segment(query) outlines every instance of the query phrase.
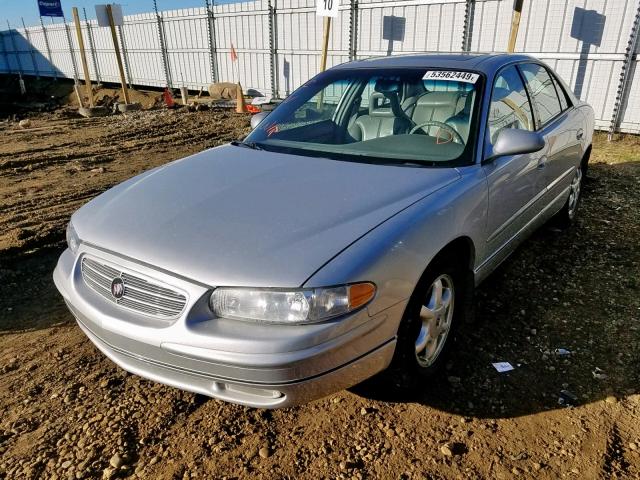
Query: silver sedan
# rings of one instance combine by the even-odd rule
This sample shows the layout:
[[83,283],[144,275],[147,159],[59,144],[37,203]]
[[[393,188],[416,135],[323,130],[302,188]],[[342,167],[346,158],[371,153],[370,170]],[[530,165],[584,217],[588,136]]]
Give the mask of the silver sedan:
[[254,116],[254,130],[245,140],[209,150],[149,171],[108,190],[74,213],[67,231],[68,244],[54,272],[54,281],[82,330],[103,353],[129,372],[183,389],[250,406],[270,408],[301,404],[374,377],[392,388],[413,388],[438,371],[450,350],[452,331],[470,317],[474,288],[536,228],[550,220],[567,227],[575,217],[591,148],[594,120],[592,108],[579,100],[550,68],[534,58],[520,55],[419,55],[364,60],[340,65],[309,80],[270,114]]

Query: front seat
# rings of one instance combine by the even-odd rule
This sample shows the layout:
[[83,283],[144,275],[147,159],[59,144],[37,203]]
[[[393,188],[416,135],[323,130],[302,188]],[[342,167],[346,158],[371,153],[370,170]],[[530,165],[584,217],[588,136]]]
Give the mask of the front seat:
[[445,123],[446,120],[454,116],[464,108],[461,102],[461,92],[457,91],[432,91],[426,93],[419,97],[413,110],[412,119],[418,125],[431,120]]
[[460,112],[444,121],[453,127],[460,135],[465,142],[467,142],[469,134],[470,124],[471,109],[475,95],[475,92],[469,92],[464,96],[465,100],[464,107]]
[[405,133],[407,132],[410,126],[410,121],[406,118],[400,117],[395,114],[392,107],[383,106],[386,98],[382,93],[375,92],[370,95],[368,113],[357,118],[353,124],[349,128],[349,133],[354,140],[359,141],[364,141],[376,138]]

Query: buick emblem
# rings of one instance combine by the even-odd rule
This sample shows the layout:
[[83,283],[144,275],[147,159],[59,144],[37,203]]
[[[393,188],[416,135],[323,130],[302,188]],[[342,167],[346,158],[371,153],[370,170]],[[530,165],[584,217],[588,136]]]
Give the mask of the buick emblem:
[[117,277],[112,281],[111,286],[111,292],[112,296],[116,299],[120,299],[124,294],[125,288],[122,278],[118,277]]

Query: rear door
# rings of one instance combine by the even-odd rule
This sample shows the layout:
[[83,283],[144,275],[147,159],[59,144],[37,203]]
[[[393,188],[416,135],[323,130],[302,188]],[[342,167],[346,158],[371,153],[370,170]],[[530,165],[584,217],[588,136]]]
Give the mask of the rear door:
[[536,120],[536,128],[543,136],[547,145],[546,156],[540,166],[544,174],[545,182],[548,189],[544,204],[550,203],[567,189],[571,181],[573,170],[580,160],[581,146],[581,139],[584,133],[581,129],[581,118],[579,112],[572,108],[564,91],[552,74],[543,65],[532,63],[526,63],[519,66],[521,72],[532,103]]
[[[487,253],[489,257],[507,244],[536,214],[538,201],[545,195],[546,183],[539,165],[543,160],[544,149],[540,152],[499,157],[483,165],[488,181],[488,193],[489,201],[487,223]],[[492,90],[490,108],[486,132],[485,147],[485,157],[490,156],[498,134],[504,129],[512,128],[533,131],[535,127],[531,104],[521,76],[515,65],[502,69],[497,76]],[[503,256],[496,256],[494,261],[498,263]]]

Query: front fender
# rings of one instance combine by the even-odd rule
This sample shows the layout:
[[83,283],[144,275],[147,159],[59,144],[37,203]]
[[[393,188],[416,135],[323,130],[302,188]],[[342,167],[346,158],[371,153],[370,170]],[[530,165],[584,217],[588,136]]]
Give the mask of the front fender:
[[377,295],[368,308],[370,315],[374,315],[409,298],[420,278],[432,259],[449,243],[459,237],[470,237],[476,251],[475,259],[483,255],[487,208],[487,185],[483,170],[478,165],[460,168],[460,179],[429,195],[386,221],[340,253],[307,280],[304,287],[310,287],[372,280],[377,286]]

